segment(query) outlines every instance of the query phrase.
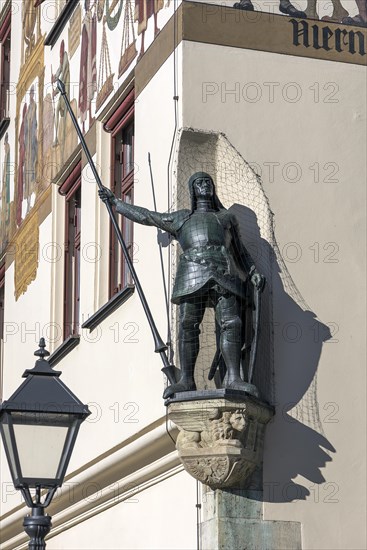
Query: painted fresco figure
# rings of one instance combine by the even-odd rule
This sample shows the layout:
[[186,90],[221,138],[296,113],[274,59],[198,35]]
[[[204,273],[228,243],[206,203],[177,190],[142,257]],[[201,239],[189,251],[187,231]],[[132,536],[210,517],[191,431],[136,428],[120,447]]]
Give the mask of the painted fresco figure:
[[367,0],[356,0],[356,2],[359,12],[356,16],[352,17],[344,17],[341,22],[345,24],[355,25],[356,26],[367,27]]
[[101,198],[115,205],[116,211],[131,220],[144,225],[155,226],[167,232],[180,243],[183,253],[180,257],[171,300],[180,307],[179,328],[179,350],[181,373],[181,380],[165,389],[164,398],[169,397],[178,392],[195,390],[194,371],[199,351],[200,325],[207,307],[215,307],[216,324],[219,328],[219,347],[227,369],[227,374],[223,382],[224,387],[249,393],[258,396],[257,389],[253,385],[243,381],[241,377],[241,359],[244,303],[247,295],[247,287],[250,280],[254,288],[260,291],[264,288],[265,279],[257,270],[250,256],[241,241],[237,221],[234,215],[224,208],[216,194],[213,180],[210,175],[200,171],[189,179],[189,188],[191,199],[191,209],[168,213],[158,213],[118,200],[108,188],[98,192]]
[[27,208],[26,213],[30,211],[32,193],[35,191],[36,171],[38,148],[37,123],[37,106],[34,97],[34,85],[32,85],[30,91],[30,102],[26,112],[24,128],[24,141],[25,153],[23,178],[24,176],[24,185],[23,198],[27,199]]
[[[333,11],[331,16],[325,16],[320,19],[326,21],[337,22],[356,26],[367,27],[367,0],[355,0],[359,11],[357,15],[353,17],[349,16],[349,12],[345,8],[340,0],[331,0]],[[307,6],[305,12],[307,17],[313,19],[319,19],[319,16],[317,12],[317,4],[318,0],[307,0]]]
[[[164,0],[135,0],[135,19],[138,23],[138,35],[141,35],[141,44],[140,53],[138,58],[139,60],[144,53],[145,49],[145,32],[147,29],[149,19],[153,14],[154,18],[154,36],[155,38],[160,31],[157,24],[158,13],[164,6]],[[166,3],[166,7],[168,7],[170,3],[170,0]]]
[[[332,0],[333,11],[331,16],[325,16],[320,19],[330,21],[342,22],[341,21],[344,17],[348,16],[348,12],[343,6],[340,0]],[[317,11],[317,4],[318,0],[307,0],[307,6],[305,10],[305,15],[306,13],[307,18],[314,19],[319,19]]]
[[[307,17],[305,12],[299,10],[288,0],[280,0],[279,7],[280,12],[284,14],[288,15],[292,17],[305,18]],[[234,8],[250,11],[254,11],[254,7],[251,0],[241,0],[233,5]]]
[[34,0],[23,0],[23,12],[22,16],[23,30],[22,28],[23,35],[23,39],[26,45],[25,55],[25,59],[27,59],[31,52],[35,44],[35,37],[34,32],[37,19],[37,11],[34,5]]
[[1,201],[1,214],[0,233],[2,242],[1,245],[1,251],[3,251],[8,242],[10,221],[10,147],[8,139],[8,133],[6,133],[4,139],[4,152],[3,173],[2,178]]
[[[60,45],[60,64],[56,72],[52,77],[52,83],[56,83],[57,79],[61,79],[65,86],[66,92],[69,98],[70,96],[70,71],[68,55],[65,49],[65,44],[63,39]],[[53,146],[59,145],[58,136],[60,117],[65,117],[66,108],[65,103],[57,87],[53,91],[53,97],[59,96],[57,104],[55,111],[55,137],[54,141]],[[63,128],[62,144],[64,145],[65,133],[65,125],[64,123]]]
[[25,129],[27,109],[27,104],[25,103],[23,107],[22,116],[22,120],[19,132],[18,141],[19,146],[18,153],[18,162],[17,185],[17,190],[16,213],[16,221],[18,226],[22,223],[22,208],[24,185],[25,158],[26,154],[25,137]]
[[96,51],[97,41],[97,19],[95,9],[93,10],[96,4],[95,0],[84,0],[85,15],[83,21],[81,40],[80,72],[79,81],[79,100],[78,104],[82,126],[83,133],[85,133],[85,123],[89,114],[89,127],[93,121],[92,114],[92,101],[97,89]]
[[[356,16],[350,17],[348,12],[343,5],[340,0],[331,0],[333,8],[333,12],[331,16],[323,16],[321,20],[336,22],[358,26],[367,27],[367,0],[355,0],[358,8],[359,12]],[[288,0],[280,0],[279,9],[282,13],[292,17],[316,19],[320,19],[317,12],[317,0],[307,0],[307,6],[304,12],[299,10]],[[233,7],[244,10],[253,11],[254,7],[251,0],[241,0],[235,3]]]

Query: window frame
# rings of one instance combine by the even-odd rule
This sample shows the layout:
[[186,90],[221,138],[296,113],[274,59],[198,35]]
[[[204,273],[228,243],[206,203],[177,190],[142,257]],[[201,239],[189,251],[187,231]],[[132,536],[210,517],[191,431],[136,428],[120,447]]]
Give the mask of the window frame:
[[[9,8],[3,18],[3,20],[0,26],[0,139],[2,138],[10,122],[9,107],[8,103],[9,101],[10,77],[11,49],[11,9],[9,3]],[[6,53],[8,53],[9,60],[5,60]],[[8,74],[4,75],[5,70],[7,70]]]
[[[80,335],[80,274],[81,260],[80,255],[81,233],[81,161],[79,161],[63,184],[60,186],[59,193],[65,197],[65,204],[64,253],[64,276],[63,299],[63,340],[65,341],[72,337],[76,337]],[[70,222],[70,215],[74,213],[74,223]],[[73,202],[76,198],[79,202],[79,209]],[[72,236],[70,229],[73,224],[74,234]]]
[[[134,203],[135,153],[135,126],[134,89],[132,89],[115,112],[104,125],[104,128],[111,133],[111,180],[110,185],[111,189],[114,193],[118,192],[117,197],[123,200],[125,196],[131,193],[131,198],[132,204]],[[118,260],[119,254],[116,254],[116,249],[119,245],[112,225],[111,223],[109,238],[109,274],[108,297],[111,299],[126,289],[133,286],[133,282],[121,250],[120,260]],[[128,129],[133,124],[132,143],[132,169],[126,174],[121,176],[121,180],[118,184],[116,173],[117,172],[116,165],[119,162],[117,158],[117,141],[119,136],[123,131]],[[128,250],[132,252],[134,244],[133,239],[134,233],[133,222],[121,216],[118,222]],[[130,235],[129,242],[126,242],[126,235],[128,231]],[[120,281],[116,286],[116,280]],[[123,161],[119,163],[123,166]]]

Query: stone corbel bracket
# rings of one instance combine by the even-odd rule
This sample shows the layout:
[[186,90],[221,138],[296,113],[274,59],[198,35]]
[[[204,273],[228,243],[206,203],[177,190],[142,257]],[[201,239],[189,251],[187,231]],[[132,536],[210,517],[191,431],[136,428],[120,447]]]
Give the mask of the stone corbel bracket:
[[170,420],[176,424],[180,431],[176,442],[176,446],[182,463],[187,472],[196,479],[214,489],[225,488],[234,488],[242,486],[262,460],[264,439],[266,426],[274,414],[274,408],[252,397],[245,396],[240,399],[214,399],[183,401],[175,401],[168,404],[168,413]]

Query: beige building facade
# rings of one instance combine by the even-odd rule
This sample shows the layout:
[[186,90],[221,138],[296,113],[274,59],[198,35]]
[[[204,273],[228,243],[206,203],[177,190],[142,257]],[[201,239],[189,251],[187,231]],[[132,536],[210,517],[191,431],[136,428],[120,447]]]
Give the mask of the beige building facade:
[[[107,212],[56,86],[56,77],[66,81],[68,95],[103,183],[127,201],[155,210],[148,155],[151,162],[157,211],[164,212],[188,206],[187,180],[198,169],[211,173],[225,208],[235,208],[244,241],[267,280],[256,380],[265,398],[277,411],[267,428],[261,477],[261,511],[263,521],[299,523],[302,550],[365,549],[365,457],[366,453],[365,366],[365,283],[366,81],[367,33],[364,27],[333,21],[293,18],[279,13],[278,3],[255,7],[254,13],[233,9],[233,2],[146,1],[96,2],[1,2],[0,43],[3,52],[10,35],[10,77],[0,124],[2,325],[0,395],[5,401],[19,385],[23,371],[31,366],[40,336],[45,337],[53,366],[62,371],[62,379],[92,411],[80,431],[65,481],[48,510],[54,523],[46,544],[50,550],[203,549],[201,525],[207,490],[185,472],[174,444],[179,429],[168,419],[162,396],[166,383],[139,297],[113,238]],[[156,229],[124,223],[120,223],[158,329],[165,340],[169,324],[177,351],[177,313],[173,305],[166,309]],[[28,546],[22,523],[27,510],[14,488],[2,448],[0,459],[1,491],[0,518],[2,550],[21,550]],[[177,242],[161,247],[168,294],[171,292],[179,250]],[[205,390],[213,342],[204,330],[196,385]],[[353,2],[342,2],[353,17],[359,12]],[[330,6],[320,3],[319,15],[329,15]],[[269,541],[267,549],[282,550]]]

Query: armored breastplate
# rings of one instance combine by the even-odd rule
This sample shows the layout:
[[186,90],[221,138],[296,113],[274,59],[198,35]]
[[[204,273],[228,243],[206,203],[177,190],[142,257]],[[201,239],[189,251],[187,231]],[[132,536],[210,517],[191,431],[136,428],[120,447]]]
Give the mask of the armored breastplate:
[[194,212],[185,223],[181,229],[179,237],[180,244],[184,252],[194,248],[197,249],[201,248],[202,249],[208,246],[226,246],[227,244],[226,233],[215,212]]
[[178,240],[183,250],[178,265],[172,296],[173,303],[179,304],[189,296],[200,292],[208,284],[215,284],[241,298],[245,297],[245,284],[246,274],[244,273],[240,276],[232,256],[231,245],[230,219],[219,212],[194,212],[181,227],[178,233]]

